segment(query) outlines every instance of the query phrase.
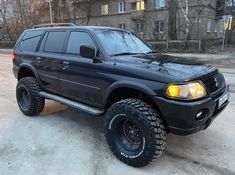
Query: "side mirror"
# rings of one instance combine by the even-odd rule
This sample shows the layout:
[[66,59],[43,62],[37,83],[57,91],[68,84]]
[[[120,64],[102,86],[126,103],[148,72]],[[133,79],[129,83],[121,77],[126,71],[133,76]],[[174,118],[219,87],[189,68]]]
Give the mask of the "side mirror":
[[96,52],[95,48],[91,47],[93,46],[85,45],[81,45],[80,48],[80,54],[82,57],[89,58],[93,58],[91,59],[95,58],[96,54]]

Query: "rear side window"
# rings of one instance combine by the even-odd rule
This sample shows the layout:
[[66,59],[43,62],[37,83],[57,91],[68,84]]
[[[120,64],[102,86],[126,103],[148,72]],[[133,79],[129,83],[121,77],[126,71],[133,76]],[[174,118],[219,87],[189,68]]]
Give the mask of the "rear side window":
[[87,45],[91,46],[95,48],[95,46],[92,39],[88,33],[84,32],[71,32],[69,38],[67,47],[66,52],[66,53],[71,54],[80,54],[80,46],[83,45]]
[[66,33],[65,31],[57,31],[53,32],[49,32],[49,35],[48,33],[47,39],[45,43],[44,50],[45,52],[60,53],[62,52],[64,41],[65,41]]
[[43,33],[43,31],[30,31],[26,32],[20,44],[20,50],[22,51],[35,52],[37,48],[39,42]]

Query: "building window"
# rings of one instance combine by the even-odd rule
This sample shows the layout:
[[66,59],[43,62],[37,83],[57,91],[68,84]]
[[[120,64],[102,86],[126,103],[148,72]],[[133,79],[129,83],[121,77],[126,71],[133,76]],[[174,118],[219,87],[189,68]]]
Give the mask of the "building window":
[[219,24],[217,20],[214,25],[214,32],[217,33],[218,33],[218,25],[219,27],[218,23]]
[[158,33],[164,32],[164,26],[165,28],[164,23],[163,21],[157,21],[156,24],[156,32],[160,32]]
[[124,29],[126,29],[126,24],[124,23],[120,24],[119,23],[119,28]]
[[145,8],[145,2],[142,0],[143,1],[136,2],[136,10],[144,10]]
[[101,6],[101,14],[103,15],[107,15],[108,13],[108,4],[104,4],[102,5]]
[[166,6],[166,4],[165,0],[156,0],[156,8],[162,8]]
[[226,0],[226,7],[231,7],[235,6],[235,2],[232,0]]
[[225,12],[225,7],[226,3],[225,5],[225,0],[216,0],[216,16],[219,17],[223,16]]
[[222,33],[224,32],[224,23],[225,22],[221,21],[219,23],[219,32]]
[[210,19],[208,19],[207,28],[207,32],[210,33],[212,28],[212,20]]
[[119,2],[119,13],[122,13],[126,11],[126,3],[124,2]]

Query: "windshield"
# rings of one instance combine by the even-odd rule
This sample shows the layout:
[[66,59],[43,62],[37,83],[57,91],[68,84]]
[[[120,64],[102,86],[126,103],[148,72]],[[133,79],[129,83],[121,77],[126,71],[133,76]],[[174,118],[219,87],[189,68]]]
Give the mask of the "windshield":
[[115,30],[98,30],[97,33],[98,38],[100,41],[102,45],[108,54],[111,56],[126,54],[145,53],[153,52],[152,51],[152,49],[136,36],[128,32]]

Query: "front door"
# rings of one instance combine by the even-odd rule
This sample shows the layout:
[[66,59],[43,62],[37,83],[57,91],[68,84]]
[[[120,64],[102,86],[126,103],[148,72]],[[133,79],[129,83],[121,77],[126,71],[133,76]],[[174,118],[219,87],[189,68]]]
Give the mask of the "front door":
[[102,82],[103,80],[101,71],[104,63],[94,63],[92,58],[85,58],[80,55],[80,45],[88,45],[93,47],[97,49],[96,45],[95,45],[94,41],[89,33],[82,31],[72,31],[69,35],[65,52],[62,56],[62,70],[59,76],[60,84],[62,91],[68,98],[86,103],[91,104],[98,107],[102,102]]

